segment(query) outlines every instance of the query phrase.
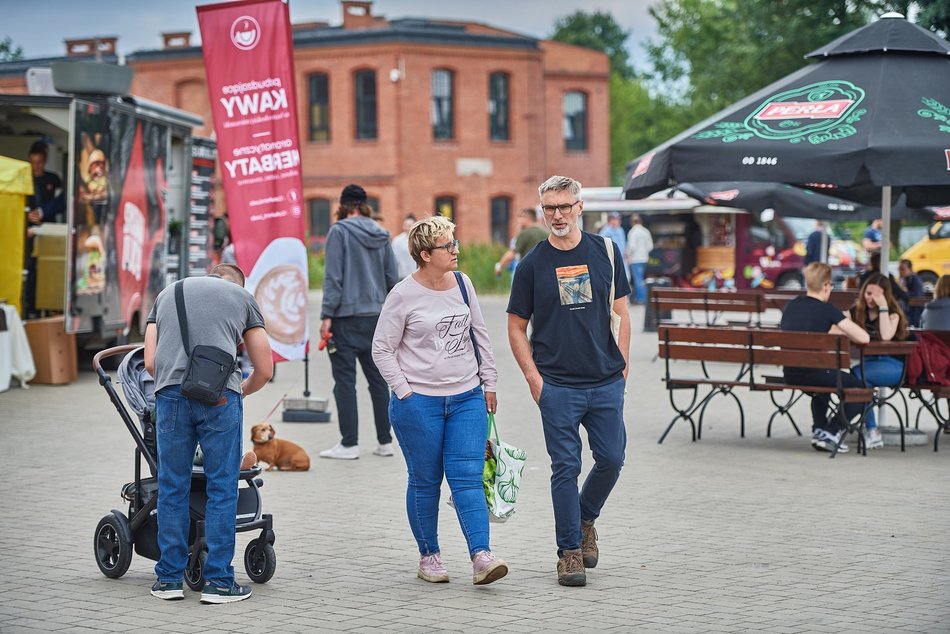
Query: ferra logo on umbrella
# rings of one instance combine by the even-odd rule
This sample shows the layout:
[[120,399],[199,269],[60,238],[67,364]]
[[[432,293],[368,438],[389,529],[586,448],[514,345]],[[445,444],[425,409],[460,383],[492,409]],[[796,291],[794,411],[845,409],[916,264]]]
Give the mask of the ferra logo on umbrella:
[[807,139],[808,143],[816,144],[853,136],[856,132],[852,124],[857,123],[867,111],[858,107],[865,98],[865,90],[843,79],[819,82],[779,93],[769,98],[749,114],[741,125],[749,132],[743,134],[731,126],[717,124],[715,128],[696,135],[696,139],[721,138],[725,143],[737,136],[749,139],[752,135],[769,140],[786,140],[793,144]]

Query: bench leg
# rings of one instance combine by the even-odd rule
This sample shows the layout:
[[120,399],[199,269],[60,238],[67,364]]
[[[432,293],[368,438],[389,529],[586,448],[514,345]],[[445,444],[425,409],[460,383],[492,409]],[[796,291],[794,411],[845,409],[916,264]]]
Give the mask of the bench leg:
[[669,397],[671,405],[676,413],[676,415],[671,421],[659,439],[657,443],[661,445],[677,421],[681,419],[686,420],[691,425],[692,439],[694,443],[697,439],[697,427],[692,415],[698,408],[701,403],[697,405],[698,386],[691,386],[692,396],[689,404],[684,409],[676,405],[674,394],[675,388],[668,387]]
[[788,418],[798,436],[803,436],[790,412],[790,410],[805,394],[796,390],[791,390],[791,395],[788,399],[785,404],[778,403],[775,398],[775,392],[769,392],[770,399],[777,409],[772,414],[769,419],[767,427],[767,437],[771,437],[771,431],[773,422],[776,417],[781,415]]
[[744,410],[740,401],[733,391],[732,387],[719,387],[713,389],[703,400],[698,419],[698,429],[697,438],[701,439],[702,428],[703,420],[706,408],[711,401],[713,397],[719,394],[731,396],[736,403],[739,410],[740,418],[740,437],[745,438],[744,421]]

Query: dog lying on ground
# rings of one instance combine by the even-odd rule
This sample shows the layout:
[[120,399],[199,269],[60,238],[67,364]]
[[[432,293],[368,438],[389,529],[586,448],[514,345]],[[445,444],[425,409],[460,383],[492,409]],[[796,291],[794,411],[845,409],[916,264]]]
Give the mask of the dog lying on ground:
[[269,465],[267,470],[278,469],[284,471],[308,471],[310,467],[310,458],[304,449],[295,443],[285,440],[276,438],[276,433],[273,426],[268,423],[261,423],[253,426],[251,430],[251,437],[258,460],[265,462]]

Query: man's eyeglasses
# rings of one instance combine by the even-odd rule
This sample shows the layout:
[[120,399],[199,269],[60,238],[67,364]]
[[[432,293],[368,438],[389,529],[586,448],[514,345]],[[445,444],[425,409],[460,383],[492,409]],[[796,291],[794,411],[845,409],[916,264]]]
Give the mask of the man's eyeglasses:
[[453,254],[457,253],[459,249],[459,240],[456,239],[452,241],[445,244],[433,247],[433,251],[437,249],[445,249],[448,253]]
[[553,216],[556,211],[558,211],[563,215],[570,213],[577,204],[581,202],[580,199],[569,204],[551,205],[542,205],[541,208],[545,215],[549,216]]

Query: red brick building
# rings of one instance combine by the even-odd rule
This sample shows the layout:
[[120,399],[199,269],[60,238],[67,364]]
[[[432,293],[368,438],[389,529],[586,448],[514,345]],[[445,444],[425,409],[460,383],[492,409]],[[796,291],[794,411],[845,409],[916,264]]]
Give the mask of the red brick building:
[[[304,192],[310,211],[310,227],[314,236],[325,234],[341,188],[352,181],[365,186],[391,232],[399,232],[404,213],[426,214],[437,208],[458,223],[458,237],[470,242],[508,241],[517,209],[537,205],[537,186],[550,174],[567,174],[590,186],[609,185],[609,63],[605,54],[556,42],[540,40],[478,23],[406,18],[390,20],[372,14],[372,2],[343,0],[343,25],[296,24],[293,31]],[[164,33],[165,48],[128,54],[125,61],[135,69],[131,93],[196,113],[206,118],[205,135],[213,133],[201,48],[190,44],[190,33]],[[25,92],[24,67],[53,59],[0,64],[0,92]]]

